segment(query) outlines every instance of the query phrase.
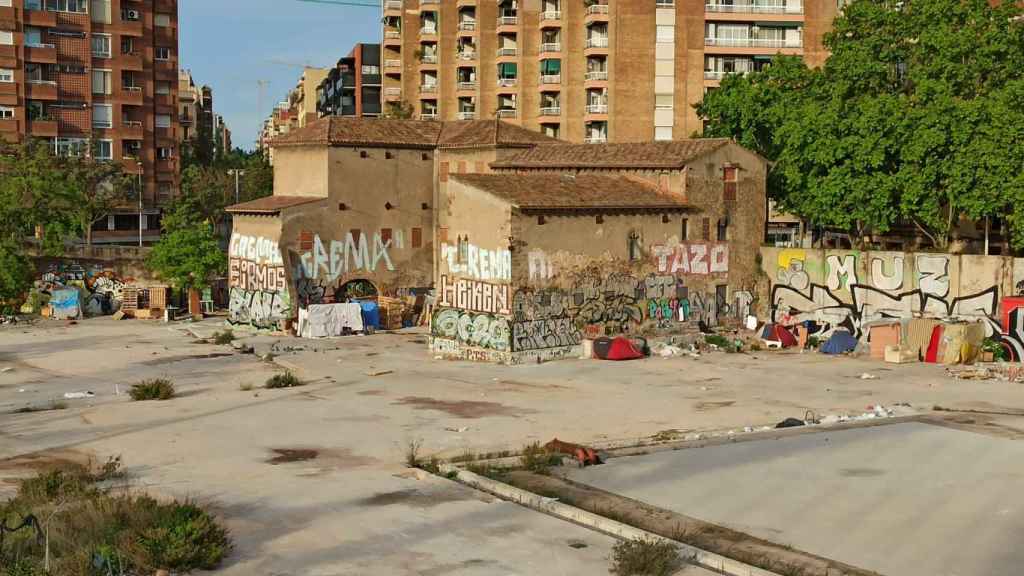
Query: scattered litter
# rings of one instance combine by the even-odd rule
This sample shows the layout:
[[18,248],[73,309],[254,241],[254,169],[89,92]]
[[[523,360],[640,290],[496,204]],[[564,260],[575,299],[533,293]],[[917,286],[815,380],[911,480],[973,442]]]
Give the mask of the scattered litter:
[[805,426],[805,421],[790,417],[778,423],[775,427],[776,429]]
[[116,321],[124,319],[126,317],[126,313],[122,310],[119,309],[119,310],[112,315],[112,319]]
[[591,448],[577,444],[561,441],[555,438],[543,446],[549,452],[566,454],[575,457],[581,467],[591,465],[603,464],[603,462],[600,456]]
[[392,370],[383,370],[379,371],[367,372],[367,376],[373,377],[385,375],[394,373],[394,371]]
[[672,357],[681,356],[684,352],[682,349],[676,346],[668,345],[663,347],[658,351],[658,355],[665,358]]
[[20,392],[24,392],[27,390],[24,388],[19,388],[18,390],[19,394]]
[[2,369],[0,369],[0,372],[5,373],[7,373],[13,371],[13,368],[11,367],[5,367]]
[[468,431],[469,427],[446,427],[445,430],[450,432],[463,433],[467,431]]
[[866,373],[863,373],[858,377],[862,380],[874,380],[878,379],[878,376],[876,375],[865,372]]
[[689,441],[696,441],[701,440],[705,438],[704,434],[700,433],[696,433],[692,434],[687,434],[684,438],[684,440]]
[[88,391],[83,392],[69,392],[64,394],[63,397],[66,399],[76,399],[91,398],[95,396],[94,392]]

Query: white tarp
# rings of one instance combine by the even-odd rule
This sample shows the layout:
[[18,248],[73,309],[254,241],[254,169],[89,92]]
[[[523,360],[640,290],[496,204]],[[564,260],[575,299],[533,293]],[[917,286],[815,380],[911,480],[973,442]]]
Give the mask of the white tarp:
[[340,303],[336,304],[325,304],[311,305],[305,310],[299,309],[299,336],[306,338],[323,338],[337,336],[342,336],[345,327],[354,332],[364,330],[361,307],[358,303]]

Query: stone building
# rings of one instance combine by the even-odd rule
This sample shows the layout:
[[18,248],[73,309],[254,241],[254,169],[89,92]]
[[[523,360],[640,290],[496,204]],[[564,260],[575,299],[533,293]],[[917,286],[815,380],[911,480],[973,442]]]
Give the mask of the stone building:
[[767,163],[760,157],[729,140],[713,139],[625,144],[571,145],[498,120],[442,122],[328,117],[275,140],[275,196],[230,207],[235,223],[230,248],[231,321],[269,328],[297,315],[297,306],[343,300],[355,286],[391,296],[434,292],[431,346],[441,356],[516,363],[578,354],[581,338],[609,334],[671,334],[744,316],[760,274],[756,259],[765,232]]

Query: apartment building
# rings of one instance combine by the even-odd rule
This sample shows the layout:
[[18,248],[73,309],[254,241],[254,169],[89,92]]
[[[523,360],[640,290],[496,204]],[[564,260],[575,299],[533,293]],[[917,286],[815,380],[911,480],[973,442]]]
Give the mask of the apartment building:
[[382,0],[384,91],[385,103],[408,102],[418,118],[449,120],[497,117],[572,142],[640,141],[681,139],[703,130],[693,106],[727,74],[740,73],[765,67],[777,53],[799,55],[812,65],[820,64],[827,57],[821,41],[837,11],[837,0]]
[[182,69],[179,73],[178,82],[178,113],[180,129],[179,134],[179,142],[188,142],[193,140],[198,132],[197,122],[202,108],[202,91],[195,83],[190,71]]
[[379,116],[382,112],[382,103],[381,44],[356,44],[348,55],[340,59],[317,88],[317,117],[332,115],[366,117]]
[[224,153],[229,153],[232,149],[231,132],[226,124],[222,115],[216,114],[215,121],[214,135],[216,147],[215,147]]
[[317,89],[327,76],[330,69],[323,68],[305,67],[294,89],[288,93],[288,104],[293,113],[292,116],[296,127],[302,127],[318,118],[318,102]]
[[[36,137],[50,142],[56,154],[87,154],[90,140],[94,141],[94,156],[123,164],[126,172],[137,176],[143,187],[143,226],[147,240],[159,236],[159,208],[176,194],[180,180],[177,153],[179,124],[177,111],[178,35],[177,0],[0,0],[0,135],[14,142]],[[139,207],[133,206],[94,225],[96,242],[115,242],[121,237],[139,239]]]

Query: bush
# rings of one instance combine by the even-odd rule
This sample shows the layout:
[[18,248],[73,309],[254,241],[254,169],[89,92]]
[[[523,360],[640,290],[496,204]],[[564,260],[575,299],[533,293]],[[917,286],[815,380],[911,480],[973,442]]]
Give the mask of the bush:
[[537,442],[524,447],[521,453],[520,462],[523,469],[540,474],[548,474],[551,466],[556,466],[561,464],[562,459],[559,454],[549,452]]
[[302,381],[290,371],[287,371],[283,373],[276,374],[267,380],[264,386],[269,389],[285,388],[296,387],[304,385],[304,382]]
[[229,330],[220,331],[216,332],[212,335],[213,343],[218,345],[222,345],[231,344],[236,338],[232,330],[228,329]]
[[636,539],[617,542],[613,548],[613,553],[611,573],[617,576],[669,576],[682,568],[685,563],[676,546],[672,542],[661,540]]
[[175,392],[174,385],[170,380],[162,378],[158,378],[143,381],[137,384],[133,385],[129,392],[132,399],[136,401],[149,400],[167,400],[175,396]]
[[153,510],[152,525],[140,532],[138,539],[139,546],[148,554],[148,562],[154,566],[183,571],[198,569],[210,570],[216,567],[231,547],[227,531],[218,525],[209,514],[192,503],[159,504],[151,498],[144,496],[137,499],[140,504]]
[[731,343],[728,339],[720,335],[716,334],[709,334],[705,336],[705,343],[715,346],[719,348],[724,348],[728,347]]

